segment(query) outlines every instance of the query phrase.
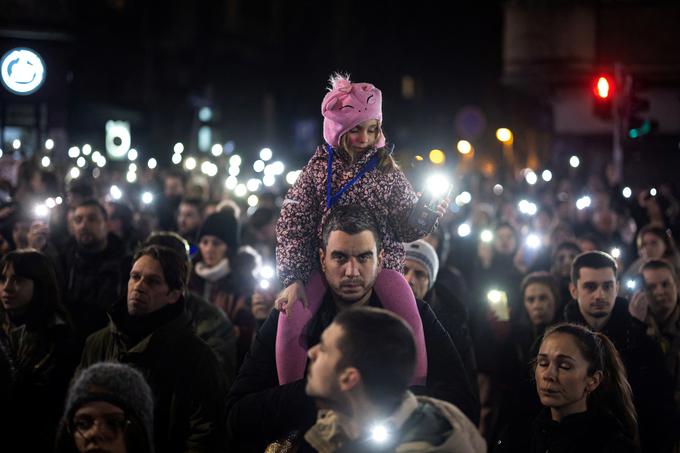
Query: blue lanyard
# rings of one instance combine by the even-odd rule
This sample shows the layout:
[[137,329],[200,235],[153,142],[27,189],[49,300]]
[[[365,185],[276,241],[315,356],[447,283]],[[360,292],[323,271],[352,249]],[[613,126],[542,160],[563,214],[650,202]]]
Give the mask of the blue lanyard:
[[331,186],[332,174],[333,148],[327,144],[326,147],[328,154],[327,179],[327,208],[330,209],[350,187],[356,183],[364,174],[375,169],[378,163],[378,156],[377,154],[361,169],[357,175],[340,188],[338,192],[333,195]]

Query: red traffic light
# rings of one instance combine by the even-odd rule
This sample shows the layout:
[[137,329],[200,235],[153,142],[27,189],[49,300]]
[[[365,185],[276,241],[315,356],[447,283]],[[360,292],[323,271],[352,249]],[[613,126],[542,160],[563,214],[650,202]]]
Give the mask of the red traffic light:
[[613,84],[610,78],[606,76],[602,75],[596,78],[594,86],[594,93],[597,98],[604,99],[610,99],[613,91]]

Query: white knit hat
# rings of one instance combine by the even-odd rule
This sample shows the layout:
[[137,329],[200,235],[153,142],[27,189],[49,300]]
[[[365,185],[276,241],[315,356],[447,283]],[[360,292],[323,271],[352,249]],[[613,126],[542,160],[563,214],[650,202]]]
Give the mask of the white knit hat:
[[439,260],[436,251],[429,243],[421,239],[410,243],[405,243],[404,246],[407,259],[413,260],[420,263],[428,270],[429,282],[428,290],[432,288],[434,284],[438,271],[439,265]]

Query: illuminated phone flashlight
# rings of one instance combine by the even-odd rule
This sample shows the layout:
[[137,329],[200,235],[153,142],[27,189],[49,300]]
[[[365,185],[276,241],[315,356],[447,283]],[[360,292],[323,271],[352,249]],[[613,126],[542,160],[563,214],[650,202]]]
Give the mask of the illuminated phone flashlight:
[[113,200],[119,200],[122,196],[123,194],[120,188],[116,185],[112,185],[109,192]]
[[633,289],[634,291],[637,287],[637,282],[633,279],[628,279],[626,282],[626,288],[632,291]]
[[587,208],[591,206],[591,198],[588,196],[583,196],[576,201],[576,206],[578,210],[582,210]]
[[540,237],[537,235],[532,233],[527,236],[526,240],[526,244],[529,248],[534,249],[536,249],[540,247],[542,242]]
[[504,292],[496,289],[491,289],[487,294],[487,300],[492,304],[496,304],[500,303],[503,299],[504,295]]
[[452,185],[449,181],[444,175],[440,174],[435,174],[427,178],[425,182],[425,188],[433,197],[438,198],[443,198],[452,190]]
[[489,243],[493,241],[494,237],[493,231],[486,229],[481,232],[480,237],[481,241],[485,243]]
[[387,443],[390,439],[390,432],[387,426],[383,424],[377,423],[370,427],[370,440],[377,444],[383,444]]
[[141,199],[142,203],[147,205],[152,203],[154,198],[152,193],[148,191],[144,191],[141,197]]
[[260,288],[265,290],[271,288],[271,280],[275,277],[275,272],[272,266],[266,265],[262,266],[259,272],[260,280],[259,284]]
[[39,204],[35,206],[34,211],[35,216],[42,219],[47,218],[47,217],[49,213],[49,208],[44,204]]
[[610,253],[613,258],[617,259],[621,257],[621,251],[619,248],[615,247],[613,248],[612,248]]

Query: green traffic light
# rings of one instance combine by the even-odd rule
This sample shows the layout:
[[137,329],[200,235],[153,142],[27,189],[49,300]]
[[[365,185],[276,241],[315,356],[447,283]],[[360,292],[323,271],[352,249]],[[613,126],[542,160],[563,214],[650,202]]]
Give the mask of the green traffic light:
[[631,139],[635,139],[647,134],[651,132],[652,126],[651,120],[646,119],[639,128],[633,128],[629,130],[629,136]]

